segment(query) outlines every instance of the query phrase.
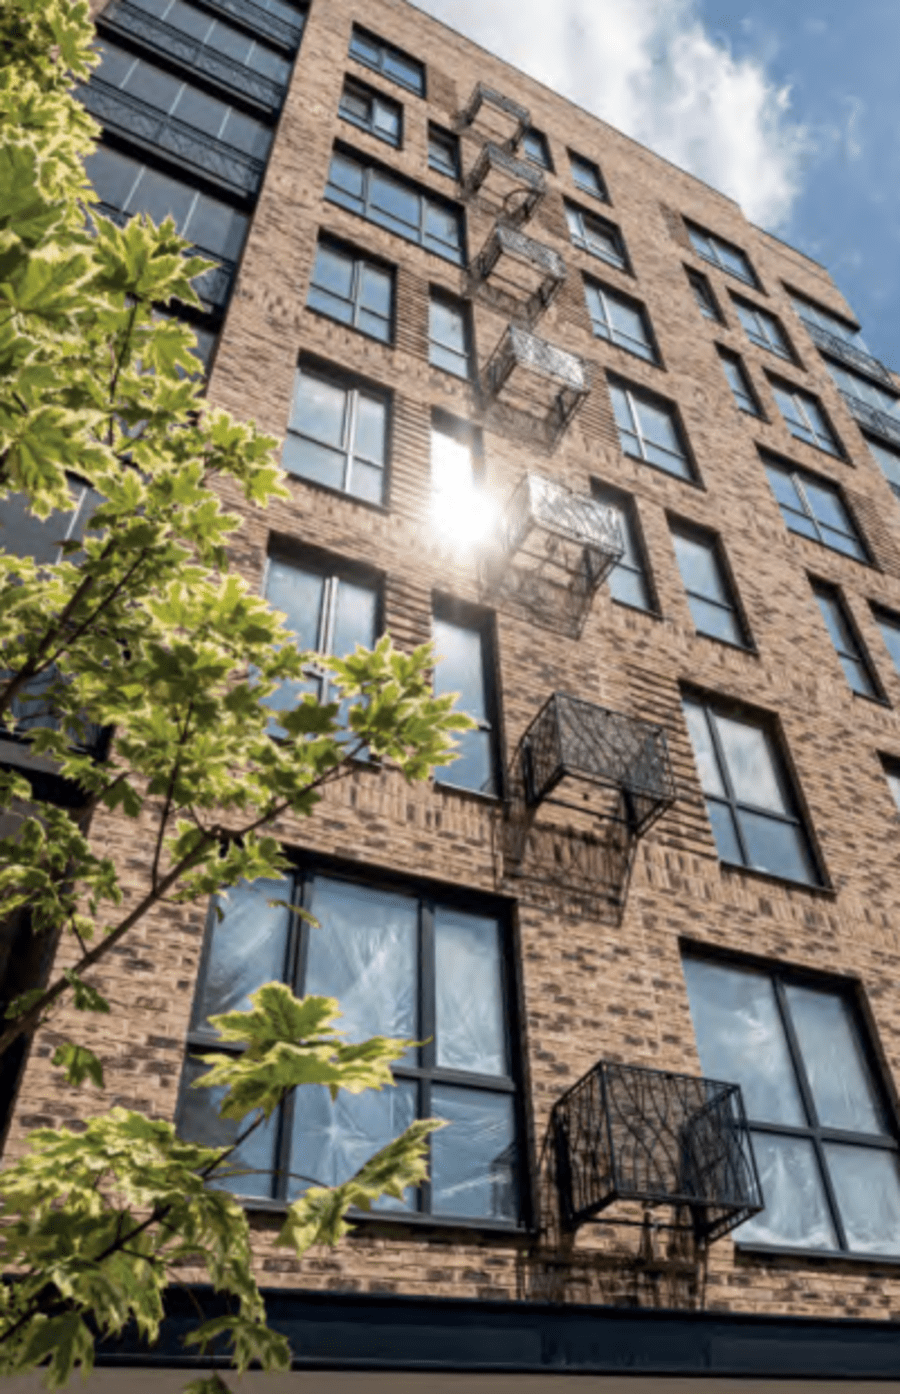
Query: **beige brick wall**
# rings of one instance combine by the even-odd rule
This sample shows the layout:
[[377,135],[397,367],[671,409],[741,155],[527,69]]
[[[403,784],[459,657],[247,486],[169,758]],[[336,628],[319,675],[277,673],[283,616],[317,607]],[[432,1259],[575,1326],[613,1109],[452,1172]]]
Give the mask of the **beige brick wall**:
[[[484,425],[486,483],[502,498],[527,467],[540,469],[584,492],[595,477],[635,495],[661,615],[625,610],[601,591],[579,641],[535,627],[502,610],[495,616],[506,757],[550,690],[567,689],[622,711],[667,720],[680,801],[640,846],[622,920],[595,905],[527,891],[512,897],[521,973],[521,1035],[533,1158],[540,1149],[550,1108],[560,1093],[600,1057],[695,1073],[699,1067],[679,954],[684,939],[844,976],[861,986],[889,1082],[900,1078],[897,815],[876,752],[900,753],[900,684],[868,607],[872,600],[900,609],[900,510],[789,300],[785,283],[844,314],[848,309],[821,266],[748,224],[735,204],[399,0],[315,0],[212,374],[210,400],[284,436],[298,354],[311,353],[381,384],[394,394],[389,507],[380,511],[291,479],[291,500],[269,513],[248,515],[234,561],[257,587],[271,533],[370,564],[386,574],[385,624],[403,644],[428,637],[433,591],[479,602],[474,565],[428,535],[430,412],[436,406]],[[524,102],[549,140],[555,168],[544,205],[527,230],[564,254],[569,284],[537,327],[542,336],[586,357],[596,368],[592,396],[552,456],[507,438],[482,416],[472,389],[427,365],[428,284],[465,291],[463,271],[321,200],[335,137],[451,197],[453,185],[427,170],[427,120],[449,125],[479,79]],[[900,1284],[892,1271],[843,1261],[739,1256],[728,1239],[712,1248],[707,1278],[689,1264],[655,1277],[611,1258],[588,1233],[552,1255],[527,1251],[525,1241],[373,1224],[339,1249],[295,1262],[274,1246],[275,1218],[255,1215],[261,1278],[280,1285],[492,1297],[556,1295],[565,1299],[705,1303],[734,1310],[898,1317]],[[687,681],[777,715],[831,885],[826,891],[797,888],[719,865],[680,711],[679,684]],[[362,770],[328,796],[312,822],[279,828],[286,842],[458,886],[495,891],[494,809],[477,798],[425,786],[408,790],[391,773]],[[90,1024],[107,1068],[106,1104],[120,1102],[173,1116],[205,911],[165,908],[148,917],[98,975],[98,984],[124,1011]],[[322,227],[398,265],[396,344],[382,345],[304,309],[317,232]],[[755,653],[727,648],[695,634],[669,536],[667,513],[720,531],[756,646]],[[844,487],[876,559],[868,568],[787,532],[761,466],[758,444]],[[702,483],[687,484],[621,455],[606,384],[609,371],[678,403]],[[682,215],[736,243],[751,257],[763,288],[745,295],[779,315],[801,359],[791,367],[746,340],[728,294],[746,289],[697,259],[683,232]],[[618,272],[569,245],[561,197],[588,204],[569,182],[567,146],[600,163],[612,205],[598,210],[621,228],[634,272]],[[808,587],[807,572],[840,585],[884,684],[890,706],[855,699],[848,688]],[[594,338],[584,309],[580,270],[643,301],[656,333],[664,367],[652,366]],[[351,71],[403,102],[405,139],[397,152],[336,118],[343,73]],[[392,87],[345,57],[353,18],[427,63],[428,100]],[[848,456],[836,460],[791,438],[771,395],[769,371],[821,397]],[[13,1129],[13,1147],[30,1125],[76,1117],[86,1097],[57,1091],[48,1062],[55,1036],[47,1029],[34,1045]],[[737,412],[715,351],[716,342],[741,353],[768,417],[760,422]],[[145,841],[132,826],[103,815],[94,830],[137,885],[145,871]],[[710,324],[697,311],[684,266],[703,270],[727,314],[727,327]],[[478,360],[485,363],[504,325],[495,312],[475,303]],[[476,253],[493,225],[484,207],[467,208],[468,250]],[[477,148],[466,136],[462,158],[469,167]],[[85,1030],[60,1014],[53,1028]]]

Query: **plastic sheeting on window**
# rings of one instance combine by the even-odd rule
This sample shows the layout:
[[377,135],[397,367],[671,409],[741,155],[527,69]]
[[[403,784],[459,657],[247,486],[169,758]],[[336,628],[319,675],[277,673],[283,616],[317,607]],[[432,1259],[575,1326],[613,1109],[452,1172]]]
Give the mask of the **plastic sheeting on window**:
[[214,927],[204,982],[203,1000],[197,1004],[195,1026],[203,1030],[210,1014],[249,1009],[249,994],[264,983],[284,979],[291,913],[285,904],[270,906],[269,900],[291,901],[291,882],[287,879],[240,883],[218,902],[224,917]]
[[467,914],[444,907],[435,909],[436,1009],[436,1053],[439,1066],[485,1074],[503,1075],[508,1072],[504,1011],[500,927],[495,919]]
[[517,1217],[516,1155],[514,1105],[512,1096],[435,1084],[432,1090],[432,1115],[448,1120],[449,1126],[432,1135],[432,1209],[436,1215],[452,1215],[515,1222]]
[[[189,1057],[186,1064],[178,1129],[179,1135],[190,1141],[213,1147],[228,1147],[253,1121],[252,1115],[240,1123],[220,1117],[218,1111],[225,1093],[224,1089],[195,1088],[189,1087],[204,1072],[205,1066],[196,1057]],[[220,1180],[212,1179],[208,1185],[242,1195],[269,1199],[273,1193],[273,1176],[279,1116],[274,1115],[267,1121],[262,1122],[228,1159],[227,1170]],[[240,1169],[246,1169],[246,1174],[239,1176]]]
[[811,1142],[806,1139],[753,1133],[753,1145],[765,1202],[765,1210],[734,1231],[737,1240],[787,1247],[820,1250],[837,1249],[837,1239],[827,1206],[821,1178]]
[[894,1152],[826,1142],[824,1148],[849,1248],[853,1251],[877,1254],[900,1255],[900,1164]]
[[[417,1113],[417,1085],[404,1081],[391,1088],[351,1095],[342,1090],[333,1102],[325,1087],[303,1088],[296,1095],[288,1193],[292,1198],[299,1194],[311,1183],[330,1186],[338,1185],[351,1178],[371,1156],[398,1136],[414,1121]],[[408,1188],[402,1201],[386,1196],[376,1206],[383,1209],[414,1209],[414,1192]]]

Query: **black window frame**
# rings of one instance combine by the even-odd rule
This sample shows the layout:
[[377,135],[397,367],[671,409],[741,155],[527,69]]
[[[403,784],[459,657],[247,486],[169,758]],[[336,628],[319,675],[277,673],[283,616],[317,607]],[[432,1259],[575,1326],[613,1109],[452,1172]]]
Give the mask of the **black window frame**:
[[[900,613],[878,603],[872,603],[871,608],[883,643],[895,672],[900,676]],[[885,627],[896,632],[898,637],[897,642],[897,653],[896,657],[885,634]]]
[[[396,267],[359,249],[352,244],[325,231],[320,231],[316,244],[316,252],[307,292],[306,308],[313,313],[322,315],[378,342],[391,346],[394,342],[396,319]],[[310,304],[310,297],[314,289],[329,295],[336,300],[344,299],[335,293],[317,285],[315,278],[319,247],[324,247],[333,254],[345,257],[352,262],[350,299],[346,302],[351,308],[351,317],[349,321],[331,313],[320,304]],[[385,337],[374,334],[359,323],[361,308],[359,301],[362,290],[362,273],[368,267],[388,276],[391,283],[391,303],[390,312],[386,319],[387,333]],[[375,311],[368,309],[367,313],[379,318]]]
[[[567,150],[573,186],[581,193],[607,204],[611,202],[606,184],[599,166],[596,161],[592,160],[569,147]],[[580,181],[577,176],[576,170],[579,165],[591,171],[595,179],[595,185],[588,185]]]
[[[864,565],[872,566],[871,553],[866,539],[852,510],[846,500],[843,489],[835,482],[798,466],[782,457],[761,454],[768,480],[786,528],[795,535],[805,538]],[[806,488],[807,481],[836,499],[849,525],[849,531],[842,531],[819,519]],[[787,477],[800,504],[800,509],[790,507],[779,498],[771,479],[773,472]],[[851,539],[857,546],[860,553],[832,545],[826,538],[831,534]],[[804,518],[815,534],[791,524],[791,517]]]
[[506,787],[503,757],[503,750],[500,683],[495,613],[459,600],[442,592],[434,592],[432,598],[432,622],[437,619],[449,625],[478,633],[480,639],[484,704],[487,720],[478,722],[477,729],[488,734],[491,789],[477,789],[467,785],[455,784],[452,779],[453,764],[434,768],[435,787],[494,803],[503,799]]
[[[368,84],[353,76],[345,74],[338,106],[338,117],[395,149],[402,149],[404,136],[404,111],[402,103],[387,96]],[[397,119],[397,135],[395,140],[380,127],[373,118],[367,121],[346,110],[344,104],[348,91],[352,95],[356,95],[371,102],[374,110],[376,104],[381,103],[387,108],[394,108]]]
[[[428,122],[428,166],[430,170],[458,182],[461,177],[461,166],[459,136],[434,122]],[[445,162],[435,157],[435,153],[436,146],[453,153]]]
[[[385,412],[384,443],[384,460],[380,467],[382,471],[382,498],[376,501],[350,491],[344,486],[340,488],[320,481],[311,476],[292,470],[282,462],[282,467],[290,477],[298,479],[312,487],[319,488],[365,506],[385,509],[388,503],[391,475],[391,460],[394,396],[390,389],[325,361],[301,355],[296,364],[290,416],[285,431],[285,442],[290,435],[296,435],[331,449],[335,448],[296,428],[291,424],[295,407],[297,374],[304,374],[318,378],[348,393],[358,394],[362,392],[384,404]],[[349,470],[352,478],[352,463],[355,458],[355,423],[359,407],[355,403],[350,405],[351,419],[345,426],[345,437],[349,442],[346,454],[345,481]]]
[[[768,975],[772,984],[777,1011],[787,1045],[788,1056],[807,1121],[805,1125],[754,1119],[748,1114],[747,1123],[752,1133],[795,1138],[812,1144],[827,1210],[840,1246],[835,1249],[786,1244],[771,1245],[749,1238],[742,1240],[739,1229],[734,1235],[736,1248],[747,1252],[792,1254],[827,1259],[867,1259],[873,1263],[896,1262],[900,1254],[866,1254],[847,1245],[843,1219],[825,1153],[827,1143],[850,1145],[900,1155],[900,1140],[897,1115],[870,1020],[863,1008],[863,991],[860,983],[748,956],[739,955],[682,942],[682,956],[727,969]],[[840,999],[847,1006],[851,1028],[872,1086],[875,1102],[891,1132],[869,1134],[820,1124],[810,1079],[786,991],[789,986],[811,989]]]
[[[425,98],[427,94],[427,69],[425,64],[389,41],[383,39],[361,25],[353,23],[348,49],[349,57],[415,95]],[[421,77],[420,85],[405,80],[389,69],[386,62],[392,54],[411,66],[419,70]],[[373,61],[353,45],[358,34],[366,43],[380,51],[377,61]]]
[[900,819],[900,757],[884,752],[879,752],[879,759],[884,777],[895,805],[895,813]]
[[[538,128],[530,126],[523,133],[517,152],[521,158],[539,168],[550,173],[554,173],[555,169],[550,149],[549,141],[545,133]],[[528,150],[527,143],[529,138],[533,138],[540,152],[538,156]]]
[[[770,386],[784,424],[792,437],[836,459],[847,460],[846,452],[827,411],[818,396],[785,379],[770,375]],[[780,392],[790,397],[798,414],[802,416],[806,424],[806,433],[796,430],[791,418],[786,414],[779,396]],[[805,409],[807,403],[812,403],[824,423],[825,435],[820,432],[814,420]]]
[[[585,301],[594,336],[648,363],[661,368],[662,362],[657,340],[647,308],[643,303],[588,274],[582,274],[585,293]],[[635,313],[643,329],[643,339],[637,339],[616,328],[606,311],[607,300]],[[604,312],[604,319],[598,320],[593,311],[590,294],[591,290],[598,295]],[[637,344],[641,345],[646,352],[639,351]]]
[[[428,359],[431,366],[464,382],[472,382],[475,375],[475,352],[473,319],[470,302],[464,298],[453,294],[444,287],[431,284],[429,288],[428,315]],[[441,363],[435,362],[432,352],[436,345],[454,357],[460,357],[454,349],[437,341],[434,336],[432,323],[431,308],[435,302],[442,303],[445,308],[457,312],[461,319],[464,343],[465,372],[457,372]]]
[[[607,379],[614,416],[622,453],[641,462],[651,468],[696,487],[702,487],[695,460],[689,445],[678,405],[669,399],[661,397],[644,387],[610,374]],[[637,450],[626,448],[624,429],[619,423],[612,394],[615,389],[625,395],[634,428],[628,434],[635,437],[639,447],[644,447],[646,437],[634,405],[643,402],[655,410],[665,413],[670,419],[681,453],[677,455],[667,450],[663,452],[683,461],[684,471],[672,469],[650,458],[643,448]]]
[[[432,1083],[511,1096],[513,1100],[516,1152],[514,1175],[519,1217],[512,1221],[431,1212],[431,1174],[417,1191],[416,1209],[389,1208],[350,1212],[355,1222],[518,1234],[529,1231],[533,1222],[532,1178],[534,1170],[524,1078],[520,968],[512,903],[487,893],[477,893],[462,887],[437,885],[432,881],[348,865],[327,855],[292,847],[289,851],[290,903],[309,911],[315,878],[344,882],[370,890],[405,895],[418,901],[416,996],[419,1015],[418,1039],[423,1043],[419,1063],[400,1060],[391,1067],[395,1079],[418,1083],[417,1119],[432,1116],[430,1094]],[[505,1019],[508,1074],[487,1075],[439,1066],[435,1060],[435,994],[434,911],[441,906],[497,920],[501,946],[501,993]],[[202,1023],[200,1015],[217,919],[215,896],[209,905],[188,1028],[176,1109],[176,1128],[180,1133],[189,1086],[187,1063],[209,1049],[235,1055],[241,1053]],[[265,1198],[233,1192],[238,1203],[251,1210],[282,1210],[288,1205],[287,1190],[296,1093],[279,1109],[272,1190],[279,1193]],[[303,916],[290,915],[282,978],[302,996],[310,925]]]
[[[591,496],[603,505],[616,508],[622,518],[623,530],[626,534],[626,553],[629,549],[636,559],[636,564],[624,555],[612,569],[606,581],[611,601],[628,609],[660,618],[660,605],[636,498],[626,491],[601,479],[591,477]],[[613,592],[615,573],[623,573],[636,577],[638,587],[644,594],[646,603],[639,605]]]
[[[760,290],[761,286],[751,261],[743,249],[689,219],[685,219],[685,224],[693,251],[709,264],[744,284]],[[732,267],[721,257],[720,248],[724,248],[730,253],[736,253],[739,259],[746,264],[748,274],[743,274]],[[709,250],[703,249],[695,240],[694,234],[706,241]]]
[[685,271],[697,306],[702,316],[712,323],[725,324],[725,318],[708,278],[701,271],[686,266]]
[[[723,367],[723,371],[735,404],[740,412],[760,420],[767,419],[762,407],[760,400],[741,355],[717,343],[716,350]],[[731,365],[741,385],[739,390],[731,379],[726,365]]]
[[[377,160],[339,142],[334,143],[323,197],[327,201],[372,223],[454,265],[465,267],[467,263],[466,221],[464,211],[458,203],[436,194]],[[414,236],[411,223],[400,226],[381,210],[372,205],[370,184],[373,172],[383,179],[396,185],[419,200],[418,227]],[[335,158],[354,164],[362,171],[363,192],[361,198],[350,194],[332,182],[331,174]],[[459,244],[445,242],[428,233],[428,211],[432,206],[443,214],[453,216],[459,233]]]
[[[825,627],[852,694],[884,705],[888,703],[874,664],[841,588],[832,582],[809,574],[811,590],[818,604]],[[837,627],[844,630],[841,648],[822,607],[829,604],[834,607],[837,617]],[[850,676],[851,671],[862,675],[865,687],[856,686]]]
[[[566,197],[563,201],[570,241],[572,245],[610,266],[630,274],[631,265],[623,235],[617,225],[589,209],[586,209]],[[571,220],[573,216],[589,229],[593,223],[602,235],[608,237],[617,250],[613,256],[590,244],[583,230],[576,233],[573,229]]]
[[[788,335],[780,319],[767,309],[732,293],[731,297],[742,327],[747,337],[753,344],[766,350],[785,361],[796,364],[798,360],[796,353]],[[749,326],[746,317],[755,317]]]
[[[750,652],[757,652],[727,552],[720,534],[693,521],[668,513],[667,518],[679,573],[697,635],[728,647]],[[675,540],[679,536],[705,548],[710,554],[727,600],[723,602],[719,597],[690,589],[681,567]],[[739,638],[730,639],[701,627],[692,603],[693,598],[733,616]]]
[[[897,449],[883,441],[871,437],[863,433],[870,454],[895,497],[900,501],[900,449]],[[896,461],[896,479],[892,478],[889,469],[894,470],[894,465],[886,467],[885,458]]]

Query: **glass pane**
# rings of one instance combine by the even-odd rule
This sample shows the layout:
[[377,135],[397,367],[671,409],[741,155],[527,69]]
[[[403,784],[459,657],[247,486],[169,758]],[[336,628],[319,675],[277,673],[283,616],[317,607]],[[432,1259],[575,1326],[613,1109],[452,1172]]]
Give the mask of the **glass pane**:
[[[184,1086],[179,1113],[178,1134],[186,1140],[213,1147],[228,1147],[254,1121],[253,1113],[240,1123],[220,1118],[218,1111],[225,1094],[225,1089],[193,1088],[189,1087],[206,1069],[197,1058],[189,1057],[185,1063]],[[240,1195],[269,1198],[273,1195],[273,1175],[275,1167],[275,1152],[279,1119],[277,1111],[267,1122],[263,1121],[230,1157],[228,1163],[238,1169],[246,1168],[251,1174],[209,1181],[210,1186]]]
[[290,878],[240,883],[217,901],[224,918],[214,921],[203,980],[202,994],[195,1005],[193,1025],[205,1029],[208,1015],[250,1008],[249,995],[265,982],[284,980],[291,914],[284,905],[268,905],[269,900],[291,901],[292,894]]
[[390,273],[364,263],[361,269],[360,304],[367,309],[386,318],[390,316],[392,299],[392,277]]
[[708,602],[691,594],[688,598],[691,612],[697,632],[738,646],[745,644],[736,614],[733,610]]
[[716,713],[714,717],[732,785],[737,801],[786,814],[787,810],[777,777],[774,758],[767,735],[760,727]]
[[168,216],[172,216],[179,231],[186,235],[196,236],[187,232],[187,223],[196,195],[193,189],[177,180],[145,167],[138,184],[131,194],[126,212],[145,212],[157,223],[161,223]]
[[466,340],[464,316],[458,307],[449,305],[443,300],[431,298],[429,310],[429,332],[430,338],[460,354],[464,354],[466,349]]
[[113,86],[118,88],[123,87],[131,70],[135,67],[137,61],[134,56],[112,43],[99,41],[94,46],[100,57],[100,64],[94,71],[96,76]]
[[382,468],[364,463],[357,459],[353,464],[348,490],[354,496],[365,501],[379,504],[384,501],[384,472]]
[[372,397],[360,391],[357,395],[356,431],[354,453],[371,462],[380,464],[384,464],[387,413],[386,404],[383,399]]
[[329,184],[342,192],[352,200],[362,201],[364,188],[364,169],[358,162],[338,154],[333,154],[329,170]]
[[735,1230],[735,1238],[744,1241],[817,1250],[837,1248],[837,1239],[827,1206],[821,1179],[811,1143],[805,1140],[754,1133],[753,1138],[754,1151],[766,1204],[763,1212]]
[[739,809],[737,815],[750,863],[754,868],[792,880],[815,883],[818,879],[804,832],[797,825],[764,815]]
[[268,564],[265,589],[266,597],[275,609],[285,612],[287,628],[296,634],[298,648],[318,650],[321,640],[322,608],[324,593],[324,579],[321,574],[308,571],[270,557]]
[[374,125],[376,132],[381,133],[395,144],[398,140],[400,125],[400,116],[397,108],[382,101],[375,101],[374,106]]
[[650,610],[650,600],[647,586],[642,571],[618,564],[609,575],[608,581],[610,593],[614,599],[633,607],[646,610]]
[[814,513],[819,522],[845,533],[852,532],[848,517],[841,501],[837,494],[826,486],[821,486],[809,479],[804,479],[805,492]]
[[178,118],[214,136],[221,136],[230,110],[228,105],[185,83],[172,109]]
[[[293,1200],[311,1184],[338,1186],[352,1177],[369,1158],[401,1134],[417,1117],[416,1085],[403,1081],[394,1086],[353,1095],[342,1090],[333,1102],[325,1087],[305,1087],[296,1093],[288,1193]],[[375,1203],[375,1209],[415,1209],[415,1192],[408,1188],[403,1201],[388,1196]]]
[[719,802],[712,798],[707,798],[707,809],[719,857],[724,862],[734,865],[745,865],[745,858],[737,837],[733,810],[730,804]]
[[343,387],[303,371],[298,371],[295,386],[293,409],[290,424],[292,428],[334,447],[341,447],[345,438],[345,413],[347,401],[347,393]]
[[678,455],[682,454],[681,443],[671,413],[666,409],[657,407],[643,400],[637,400],[636,407],[642,432],[648,441],[662,447],[667,451]]
[[878,622],[882,637],[894,664],[900,672],[900,624],[893,623],[885,618],[880,618]]
[[647,336],[642,315],[638,310],[610,296],[607,300],[610,322],[619,333],[626,337],[643,343],[647,341]]
[[297,435],[288,433],[282,452],[282,467],[289,472],[339,490],[344,489],[347,460],[344,453],[317,444]]
[[770,485],[777,500],[788,507],[796,510],[802,506],[791,476],[782,470],[767,466],[766,472]]
[[358,32],[354,31],[351,40],[349,50],[351,56],[370,66],[379,67],[381,60],[381,50],[379,45]]
[[182,91],[197,92],[154,65],[142,60],[129,65],[126,90],[137,98],[162,111],[171,112],[180,104]]
[[621,430],[630,432],[634,430],[636,424],[632,414],[629,398],[624,390],[613,385],[610,389],[610,395],[614,410],[616,421]]
[[459,788],[465,788],[488,795],[494,795],[497,791],[494,773],[493,750],[493,739],[490,732],[478,729],[454,733],[456,744],[456,758],[452,764],[434,769],[436,782]]
[[900,1169],[897,1156],[892,1152],[826,1143],[825,1152],[850,1251],[900,1255]]
[[431,201],[427,201],[425,209],[425,230],[426,240],[437,244],[442,249],[458,249],[461,244],[461,232],[459,218],[455,212]]
[[767,974],[686,957],[683,964],[701,1065],[706,1077],[740,1083],[749,1119],[803,1126],[806,1121],[772,982]]
[[484,674],[482,637],[479,629],[459,625],[435,616],[433,630],[436,659],[434,678],[435,694],[459,693],[458,707],[476,720],[487,722],[487,713]]
[[887,1131],[859,1037],[848,1002],[837,993],[793,985],[786,988],[793,1024],[798,1037],[819,1120],[823,1126],[875,1134]]
[[307,306],[346,324],[352,324],[354,312],[353,304],[349,300],[340,298],[311,284],[307,301]]
[[340,578],[338,588],[331,652],[340,658],[353,652],[358,644],[370,649],[375,642],[377,594],[372,587],[356,584]]
[[407,234],[413,229],[418,235],[420,212],[420,196],[406,188],[393,179],[373,169],[370,175],[370,201],[372,207],[385,213],[390,221],[398,223]]
[[128,199],[142,167],[134,160],[101,144],[84,160],[87,175],[101,199],[116,208],[124,209],[128,208]]
[[431,464],[432,490],[435,496],[446,496],[450,507],[457,497],[471,492],[474,480],[474,473],[471,443],[448,432],[433,427],[431,437]]
[[514,1103],[511,1095],[499,1095],[435,1084],[432,1090],[432,1115],[448,1120],[449,1125],[432,1135],[432,1210],[436,1214],[514,1221],[518,1218],[518,1192]]
[[390,50],[386,50],[384,56],[384,71],[390,76],[402,84],[417,92],[421,92],[423,88],[422,72],[419,65]]
[[729,598],[721,574],[715,550],[713,545],[676,532],[673,536],[674,547],[682,578],[686,589],[708,599],[716,600],[723,604],[729,604]]
[[900,454],[879,443],[867,439],[868,447],[887,478],[895,486],[900,486]]
[[415,1036],[417,1028],[416,1002],[418,902],[413,898],[375,890],[341,881],[315,878],[311,907],[320,927],[310,928],[304,993],[336,996],[343,1016],[338,1024],[349,1041],[360,1041],[379,1034],[406,1039]]
[[184,231],[199,247],[232,260],[239,256],[248,224],[247,216],[217,200],[199,193]]
[[357,89],[347,87],[342,94],[339,106],[340,115],[359,121],[363,124],[368,124],[372,105],[371,100],[367,95]]
[[688,730],[694,750],[701,786],[705,793],[724,797],[725,791],[718,765],[718,761],[709,728],[706,711],[700,704],[686,700],[683,705]]
[[39,563],[54,563],[60,559],[60,544],[68,537],[73,519],[73,511],[54,511],[44,520],[37,519],[28,509],[27,496],[23,493],[13,493],[0,500],[0,548],[13,555],[32,558]]
[[352,292],[353,258],[331,247],[320,244],[317,249],[316,261],[312,280],[315,285],[337,296],[349,299]]
[[437,907],[434,914],[436,994],[436,1050],[438,1066],[500,1076],[508,1073],[503,987],[502,951],[500,926],[495,919],[468,914],[445,907]]

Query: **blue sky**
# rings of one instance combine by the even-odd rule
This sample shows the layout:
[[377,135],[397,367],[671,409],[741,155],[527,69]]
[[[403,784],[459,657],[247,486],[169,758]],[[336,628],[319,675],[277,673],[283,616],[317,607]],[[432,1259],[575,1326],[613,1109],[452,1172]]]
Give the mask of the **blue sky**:
[[420,6],[737,199],[749,217],[824,263],[860,319],[870,348],[890,366],[900,370],[900,125],[900,3],[896,0],[608,0],[487,0],[477,7],[468,0],[417,0]]

